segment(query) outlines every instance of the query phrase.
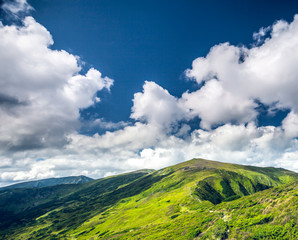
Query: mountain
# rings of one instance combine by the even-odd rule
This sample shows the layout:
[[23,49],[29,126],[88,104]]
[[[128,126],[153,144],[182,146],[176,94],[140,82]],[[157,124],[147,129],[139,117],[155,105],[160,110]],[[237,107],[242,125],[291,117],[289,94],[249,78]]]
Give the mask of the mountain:
[[32,221],[37,216],[61,205],[67,205],[69,202],[76,201],[84,203],[84,201],[114,190],[123,185],[151,172],[153,170],[140,170],[131,173],[118,175],[116,176],[92,181],[80,184],[63,184],[54,186],[37,188],[3,189],[5,190],[0,191],[0,235],[2,237],[1,230],[8,228],[11,224],[20,225],[24,222]]
[[[16,213],[12,209],[9,217],[1,220],[0,235],[4,239],[197,239],[298,239],[297,221],[298,193],[298,174],[284,169],[255,167],[224,163],[199,159],[194,159],[158,171],[144,170],[97,180],[85,184],[81,184],[79,189],[71,190],[65,194],[42,204],[28,208]],[[2,204],[1,211],[6,209]]]
[[93,179],[85,176],[68,176],[70,177],[55,178],[51,178],[34,181],[19,183],[4,187],[0,188],[0,191],[9,189],[26,188],[32,188],[45,187],[58,185],[65,184],[80,184],[88,182],[93,181]]

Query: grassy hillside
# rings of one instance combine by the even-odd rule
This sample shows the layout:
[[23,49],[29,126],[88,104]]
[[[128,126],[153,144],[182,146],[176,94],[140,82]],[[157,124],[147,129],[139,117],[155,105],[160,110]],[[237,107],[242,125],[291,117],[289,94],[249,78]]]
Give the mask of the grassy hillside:
[[82,204],[89,200],[94,199],[107,192],[115,190],[120,186],[128,183],[151,172],[151,170],[143,170],[134,172],[92,181],[87,183],[79,184],[68,184],[49,187],[21,189],[7,189],[0,192],[0,236],[5,235],[6,231],[12,228],[19,228],[25,224],[30,223],[38,216],[51,210],[64,205],[67,206],[72,206],[72,203]]
[[194,238],[206,239],[298,239],[297,222],[297,205],[298,187],[297,183],[285,185],[260,192],[232,201],[214,205],[209,202],[202,202],[198,203],[191,200],[178,204],[177,199],[164,199],[164,201],[156,199],[145,207],[141,206],[136,199],[130,199],[129,201],[120,203],[116,206],[84,223],[81,227],[73,230],[66,234],[67,238],[84,239],[100,238],[101,239],[196,239]]
[[6,239],[124,239],[194,239],[199,237],[203,239],[258,239],[262,238],[273,239],[297,239],[297,199],[298,193],[297,186],[298,174],[283,169],[251,167],[217,162],[200,159],[196,159],[144,175],[126,182],[119,182],[117,188],[109,186],[108,179],[100,180],[105,182],[104,192],[97,191],[96,185],[92,185],[64,197],[58,205],[52,206],[42,213],[35,212],[30,219],[24,216],[22,224],[4,229],[0,234]]

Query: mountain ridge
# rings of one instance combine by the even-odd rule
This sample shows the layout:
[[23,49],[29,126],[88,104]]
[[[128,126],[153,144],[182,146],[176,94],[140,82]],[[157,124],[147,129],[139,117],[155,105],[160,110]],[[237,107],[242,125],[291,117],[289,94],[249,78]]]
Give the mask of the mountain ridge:
[[0,191],[9,189],[26,188],[31,188],[46,187],[64,184],[79,184],[89,182],[95,180],[91,178],[81,175],[77,176],[71,176],[55,178],[49,178],[31,181],[23,182],[14,184],[7,186],[2,187],[1,186]]

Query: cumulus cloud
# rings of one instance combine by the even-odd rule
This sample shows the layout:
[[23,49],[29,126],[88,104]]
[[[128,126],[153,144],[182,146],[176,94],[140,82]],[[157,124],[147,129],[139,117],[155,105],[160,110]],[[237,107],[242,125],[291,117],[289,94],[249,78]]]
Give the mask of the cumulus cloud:
[[187,92],[183,94],[181,101],[186,108],[190,110],[193,117],[198,116],[202,119],[201,123],[201,127],[205,129],[211,129],[212,125],[221,124],[232,122],[240,123],[244,123],[248,122],[252,120],[257,116],[257,111],[254,109],[258,106],[252,99],[246,98],[241,95],[237,95],[225,90],[221,82],[215,79],[209,81],[199,90],[191,93]]
[[79,125],[79,109],[87,107],[93,104],[96,92],[105,88],[109,89],[113,83],[113,80],[102,76],[98,70],[92,68],[84,75],[80,74],[81,68],[78,57],[68,53],[65,51],[51,50],[50,47],[53,43],[52,37],[48,31],[31,17],[26,17],[23,21],[23,25],[18,27],[13,25],[9,26],[0,26],[0,112],[1,116],[0,125],[0,144],[7,150],[24,150],[43,147],[53,147],[62,146],[67,143],[66,135],[74,131]]
[[298,116],[294,112],[290,112],[282,122],[282,128],[284,129],[286,136],[290,138],[294,138],[298,137]]
[[[298,70],[296,66],[298,59],[298,14],[290,24],[284,21],[277,21],[272,27],[266,28],[262,28],[259,33],[254,37],[264,36],[266,32],[270,32],[270,36],[266,39],[262,45],[250,48],[234,46],[227,43],[217,45],[212,48],[206,57],[202,57],[193,61],[192,68],[186,71],[186,75],[200,84],[204,83],[206,85],[196,92],[184,96],[187,106],[194,109],[197,114],[202,118],[202,127],[207,128],[215,124],[219,124],[223,122],[234,122],[239,123],[248,122],[257,116],[255,99],[269,106],[277,103],[278,108],[287,108],[298,112],[298,92],[297,88]],[[207,102],[207,108],[205,104],[195,104],[201,102]],[[220,107],[223,113],[218,113]]]
[[153,82],[146,81],[143,87],[143,93],[137,93],[134,95],[132,111],[131,118],[138,120],[143,120],[151,124],[162,126],[165,128],[174,124],[187,116],[187,109],[180,105],[177,98],[169,94],[169,92],[160,86]]

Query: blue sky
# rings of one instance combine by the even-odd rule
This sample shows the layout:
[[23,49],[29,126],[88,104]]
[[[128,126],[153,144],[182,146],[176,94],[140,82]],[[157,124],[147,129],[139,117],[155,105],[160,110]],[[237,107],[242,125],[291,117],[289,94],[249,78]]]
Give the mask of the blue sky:
[[85,1],[79,0],[71,1],[49,0],[29,1],[35,9],[32,13],[33,17],[50,31],[54,38],[53,49],[64,49],[81,57],[86,63],[86,68],[92,66],[116,81],[111,94],[99,93],[104,102],[84,111],[83,116],[100,112],[101,116],[111,121],[128,121],[134,93],[141,91],[145,80],[153,81],[165,88],[173,95],[179,97],[185,90],[196,88],[195,84],[185,81],[184,71],[191,66],[192,61],[199,56],[205,56],[213,45],[226,42],[236,45],[249,45],[253,43],[252,34],[264,26],[269,26],[275,21],[281,19],[291,21],[298,8],[298,4],[291,1],[265,1],[170,1],[115,1],[103,0],[99,1],[89,0]]
[[0,179],[2,185],[39,178],[84,174],[96,178],[143,168],[160,168],[197,157],[220,161],[262,166],[282,167],[298,171],[298,72],[296,65],[298,58],[298,19],[295,15],[298,9],[298,4],[293,1],[154,1],[36,0],[5,0],[1,2],[0,61],[0,108],[1,112],[0,143],[1,162]]

